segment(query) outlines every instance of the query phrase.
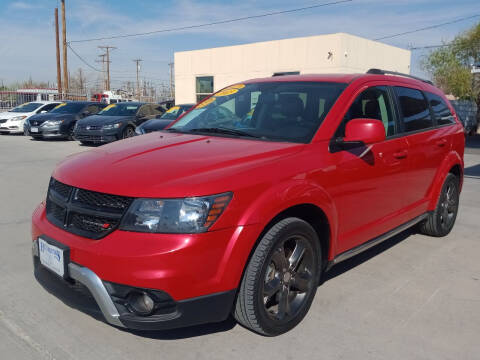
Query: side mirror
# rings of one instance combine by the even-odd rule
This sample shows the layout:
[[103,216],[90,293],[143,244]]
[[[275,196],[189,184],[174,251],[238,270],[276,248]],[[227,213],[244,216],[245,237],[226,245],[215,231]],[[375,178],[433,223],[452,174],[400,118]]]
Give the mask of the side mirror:
[[41,113],[47,113],[49,111],[43,110],[39,113],[43,114]]
[[386,137],[384,124],[380,120],[361,118],[358,119],[354,119],[348,122],[345,129],[345,136],[343,140],[344,143],[362,143],[368,145],[384,141]]

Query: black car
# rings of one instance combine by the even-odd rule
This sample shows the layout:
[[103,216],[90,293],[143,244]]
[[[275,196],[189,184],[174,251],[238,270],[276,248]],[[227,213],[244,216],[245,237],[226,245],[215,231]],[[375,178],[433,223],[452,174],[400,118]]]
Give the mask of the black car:
[[195,105],[196,104],[180,104],[182,105],[173,106],[161,116],[154,119],[149,120],[144,123],[135,130],[136,134],[139,135],[147,133],[154,131],[158,131],[163,129]]
[[129,137],[134,136],[136,127],[140,125],[146,121],[162,114],[165,110],[161,105],[149,103],[129,102],[121,102],[123,103],[111,104],[109,105],[96,115],[83,119],[77,123],[74,132],[74,137],[83,144],[100,143],[106,143]]
[[32,116],[26,122],[24,128],[25,134],[31,136],[35,139],[56,138],[73,139],[73,130],[77,121],[87,116],[95,114],[105,107],[107,105],[96,102],[72,101],[62,103],[49,112]]

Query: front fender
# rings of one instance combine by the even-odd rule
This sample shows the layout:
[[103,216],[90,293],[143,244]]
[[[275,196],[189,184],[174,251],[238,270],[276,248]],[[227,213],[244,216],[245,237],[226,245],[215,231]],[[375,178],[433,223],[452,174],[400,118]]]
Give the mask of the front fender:
[[303,179],[284,182],[269,188],[254,200],[240,218],[239,225],[260,224],[263,230],[278,214],[294,206],[309,204],[316,206],[324,213],[328,221],[330,228],[330,252],[329,256],[335,252],[335,240],[337,237],[337,211],[333,201],[328,193],[322,187],[315,183],[310,182]]
[[436,208],[439,196],[444,182],[447,175],[452,167],[459,165],[461,169],[460,184],[460,192],[463,184],[463,174],[464,162],[461,156],[455,151],[450,151],[444,159],[441,165],[438,169],[436,174],[428,196],[430,200],[428,207],[428,210],[432,211]]

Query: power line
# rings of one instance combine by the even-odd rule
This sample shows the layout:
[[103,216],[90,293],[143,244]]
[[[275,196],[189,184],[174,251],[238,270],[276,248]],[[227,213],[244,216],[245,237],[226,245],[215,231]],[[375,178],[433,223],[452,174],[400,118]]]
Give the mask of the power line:
[[449,44],[444,44],[442,45],[432,45],[426,46],[414,47],[410,47],[409,50],[417,50],[430,49],[444,47],[451,45]]
[[244,20],[260,18],[277,15],[296,12],[317,8],[351,2],[355,0],[340,0],[337,1],[319,4],[305,7],[286,10],[267,13],[225,20],[201,24],[172,28],[158,30],[140,33],[125,34],[121,35],[116,35],[105,37],[93,38],[77,40],[72,40],[68,43],[73,43],[86,42],[108,40],[120,38],[143,36],[161,33],[185,30],[210,26],[234,22],[244,21]]
[[71,47],[70,43],[67,43],[67,45],[74,55],[79,59],[87,66],[93,70],[99,72],[103,72],[103,71],[96,68],[90,64],[82,57]]
[[417,29],[400,33],[381,37],[373,40],[377,41],[388,39],[405,35],[422,31],[433,29],[447,25],[456,23],[474,18],[479,17],[480,15],[480,14],[475,14],[477,15],[474,15],[443,23],[430,26]]

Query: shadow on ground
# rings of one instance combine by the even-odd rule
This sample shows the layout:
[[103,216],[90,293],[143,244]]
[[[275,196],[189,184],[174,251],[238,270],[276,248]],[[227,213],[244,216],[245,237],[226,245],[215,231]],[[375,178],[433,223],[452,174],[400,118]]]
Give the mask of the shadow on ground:
[[478,134],[473,136],[468,136],[466,139],[466,145],[465,143],[466,148],[473,148],[480,149],[480,135]]
[[[57,297],[68,306],[74,309],[81,311],[97,320],[105,322],[104,318],[94,299],[86,289],[81,286],[73,286],[47,270],[41,267],[36,266],[35,273],[35,277],[40,284],[51,294]],[[139,336],[152,339],[163,340],[172,340],[196,337],[215,333],[228,331],[234,328],[237,324],[231,315],[227,320],[219,323],[215,323],[200,325],[184,328],[161,331],[148,331],[128,330],[120,328],[120,330]],[[405,231],[358,255],[341,263],[336,265],[324,274],[319,285],[336,277],[352,269],[391,248],[406,239],[416,231],[412,228]]]
[[467,178],[468,177],[480,178],[480,164],[479,164],[468,167],[467,166],[464,170],[464,174]]

